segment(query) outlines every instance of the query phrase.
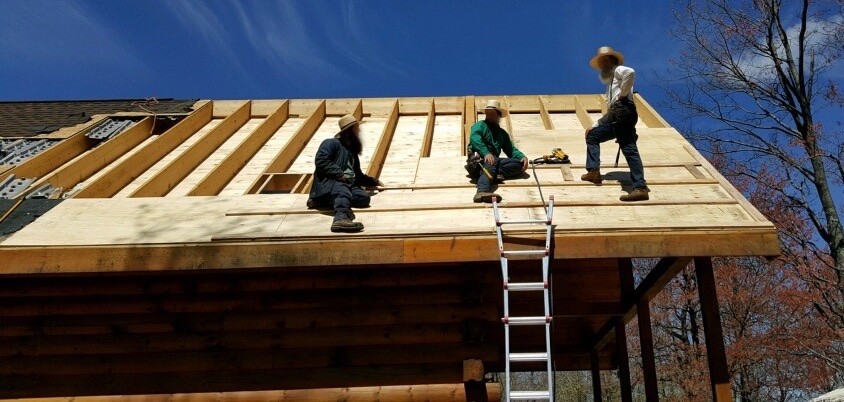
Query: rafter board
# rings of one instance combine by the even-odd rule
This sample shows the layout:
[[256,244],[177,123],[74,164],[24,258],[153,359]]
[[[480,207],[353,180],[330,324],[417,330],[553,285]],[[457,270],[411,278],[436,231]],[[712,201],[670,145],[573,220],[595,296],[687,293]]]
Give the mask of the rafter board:
[[207,135],[224,120],[220,118],[215,118],[210,121],[184,140],[182,143],[164,156],[121,189],[114,197],[128,197],[135,191],[181,155],[202,138]]
[[273,159],[288,142],[304,123],[306,118],[288,118],[280,128],[275,131],[270,138],[255,154],[226,186],[218,195],[229,196],[236,196],[243,195],[248,191],[250,187],[269,165]]

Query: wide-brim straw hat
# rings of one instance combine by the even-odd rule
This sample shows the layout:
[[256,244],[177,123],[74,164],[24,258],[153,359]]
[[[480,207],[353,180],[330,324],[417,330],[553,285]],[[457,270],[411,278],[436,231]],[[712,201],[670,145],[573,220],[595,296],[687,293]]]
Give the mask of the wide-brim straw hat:
[[608,56],[613,56],[617,58],[620,66],[624,64],[624,58],[623,54],[615,50],[608,46],[605,46],[598,49],[597,55],[592,58],[590,62],[591,66],[596,69],[600,69],[597,63],[600,58]]
[[351,127],[356,124],[359,124],[355,116],[351,115],[352,114],[348,114],[340,118],[338,123],[341,132]]
[[502,108],[500,102],[497,100],[488,100],[484,110],[488,110],[491,109],[496,110],[500,113],[502,117],[506,117],[509,113],[506,109]]

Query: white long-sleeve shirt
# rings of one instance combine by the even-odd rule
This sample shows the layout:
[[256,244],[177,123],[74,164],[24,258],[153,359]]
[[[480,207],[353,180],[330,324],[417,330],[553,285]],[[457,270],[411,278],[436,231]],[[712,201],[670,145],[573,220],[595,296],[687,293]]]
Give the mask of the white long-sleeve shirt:
[[[612,81],[607,84],[607,89],[605,94],[607,98],[607,103],[608,107],[614,102],[626,96],[631,101],[633,101],[633,87],[635,79],[635,70],[626,66],[618,66],[614,69]],[[597,120],[593,125],[593,127],[597,127],[599,123]]]

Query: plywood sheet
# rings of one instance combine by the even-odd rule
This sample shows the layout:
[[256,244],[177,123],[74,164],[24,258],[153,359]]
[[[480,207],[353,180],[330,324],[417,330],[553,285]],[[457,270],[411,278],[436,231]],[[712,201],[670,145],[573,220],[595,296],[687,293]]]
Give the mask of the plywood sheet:
[[437,115],[435,122],[431,151],[430,155],[433,157],[440,156],[448,157],[449,156],[459,156],[463,154],[461,147],[461,140],[463,133],[463,128],[460,115]]
[[[69,199],[3,242],[2,246],[182,244],[212,242],[214,238],[283,240],[351,238],[360,239],[439,239],[450,236],[492,236],[492,208],[471,202],[476,189],[464,170],[463,133],[462,98],[442,98],[447,110],[437,108],[429,158],[421,155],[431,98],[362,99],[364,114],[360,130],[364,148],[360,157],[363,171],[367,169],[377,149],[385,150],[380,177],[389,190],[372,195],[371,209],[356,209],[357,219],[367,226],[363,233],[351,235],[330,233],[333,212],[306,209],[307,194],[244,195],[303,124],[319,100],[290,100],[290,117],[236,175],[218,197],[185,197],[187,192],[262,123],[263,117],[253,118],[209,156],[166,197],[131,199],[125,197],[215,127],[222,119],[214,119],[128,185],[113,199]],[[630,190],[629,170],[623,156],[614,168],[617,145],[611,141],[601,145],[603,185],[598,186],[578,180],[584,169],[586,150],[584,130],[574,110],[574,96],[543,96],[553,130],[545,129],[537,95],[500,97],[517,112],[502,121],[502,127],[511,127],[518,147],[531,159],[550,153],[553,148],[560,148],[571,157],[570,165],[542,165],[517,178],[507,179],[494,190],[503,196],[502,217],[512,219],[542,218],[544,211],[540,204],[554,194],[557,205],[554,214],[558,235],[580,233],[598,237],[629,233],[628,241],[656,236],[666,239],[660,247],[673,248],[672,233],[718,233],[722,230],[775,233],[774,226],[753,208],[674,128],[649,128],[640,122],[638,143],[651,193],[649,201],[632,204],[620,202],[619,196]],[[338,133],[338,112],[356,107],[361,99],[326,100],[330,113],[290,163],[289,174],[313,173],[315,152],[322,141]],[[401,112],[389,145],[379,148],[394,102],[399,101]],[[579,99],[594,109],[601,97],[583,95]],[[143,152],[144,142],[128,153]],[[475,97],[480,105],[489,97]],[[96,180],[109,166],[88,180]],[[601,113],[589,113],[596,120]]]

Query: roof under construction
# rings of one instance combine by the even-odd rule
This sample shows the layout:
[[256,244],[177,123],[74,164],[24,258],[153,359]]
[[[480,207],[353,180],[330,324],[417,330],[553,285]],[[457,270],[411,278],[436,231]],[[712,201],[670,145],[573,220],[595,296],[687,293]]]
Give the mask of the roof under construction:
[[[623,203],[617,199],[631,184],[624,158],[613,168],[617,145],[610,142],[602,146],[603,186],[580,181],[585,159],[584,132],[607,106],[601,95],[478,96],[419,98],[197,101],[191,113],[167,116],[133,112],[98,115],[46,150],[16,166],[0,167],[0,181],[11,176],[31,179],[20,199],[39,189],[62,202],[0,243],[1,272],[13,286],[4,286],[2,315],[12,317],[0,331],[2,354],[15,356],[5,374],[21,375],[9,385],[0,385],[0,394],[11,397],[78,395],[85,392],[126,393],[225,391],[461,382],[464,359],[480,359],[492,372],[502,367],[501,276],[492,207],[471,202],[475,191],[463,167],[469,130],[487,99],[499,99],[511,114],[500,122],[523,152],[533,159],[561,147],[573,164],[536,166],[544,197],[555,195],[553,248],[555,357],[559,370],[588,370],[596,360],[601,369],[616,368],[619,355],[613,331],[634,317],[636,302],[651,297],[696,256],[777,256],[779,247],[776,230],[696,149],[637,94],[639,147],[651,193],[649,202]],[[372,197],[371,207],[354,211],[367,230],[354,234],[330,233],[331,211],[306,209],[317,146],[337,133],[339,117],[352,112],[361,120],[363,171],[384,181],[386,189]],[[508,180],[499,186],[503,219],[540,219],[546,214],[535,180]],[[518,250],[544,245],[543,229],[514,226],[506,242]],[[634,290],[629,259],[645,257],[662,259]],[[89,135],[108,119],[133,121],[107,135]],[[543,341],[524,334],[526,346]]]

